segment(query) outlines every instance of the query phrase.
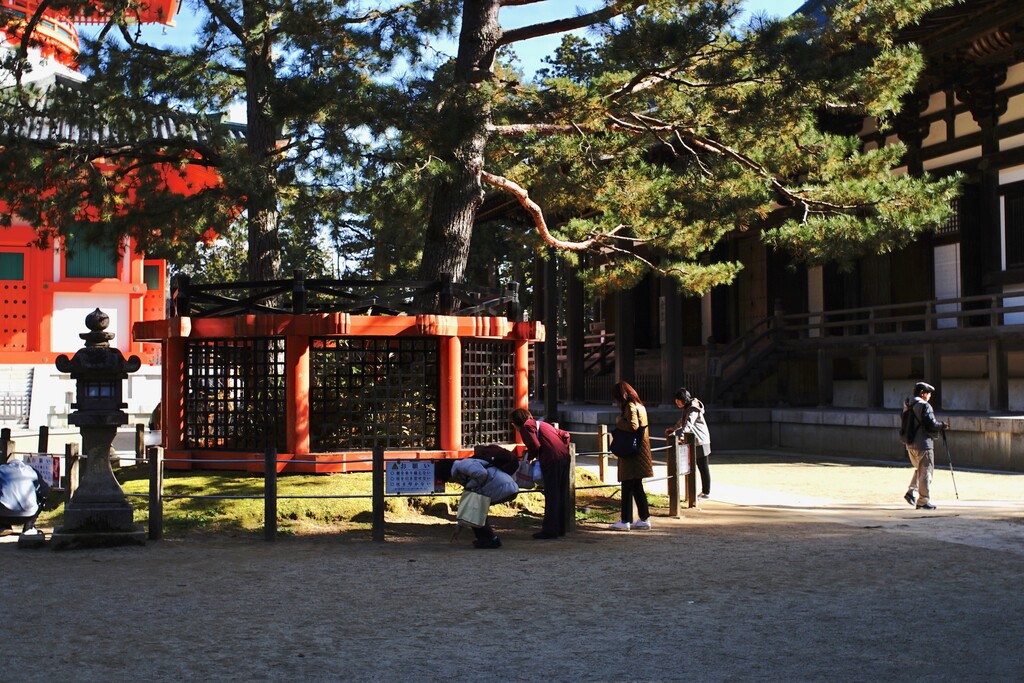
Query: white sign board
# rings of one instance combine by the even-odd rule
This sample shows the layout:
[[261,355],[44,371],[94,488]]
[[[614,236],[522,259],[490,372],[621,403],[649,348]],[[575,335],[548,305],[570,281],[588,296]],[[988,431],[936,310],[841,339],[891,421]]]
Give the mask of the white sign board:
[[678,474],[681,475],[690,474],[690,469],[689,446],[684,443],[680,443],[677,447],[677,452]]
[[38,472],[43,480],[52,487],[59,486],[60,480],[60,460],[58,456],[44,455],[23,455],[23,461]]
[[434,492],[434,461],[406,460],[395,460],[385,462],[385,493],[390,495],[405,494],[424,494]]

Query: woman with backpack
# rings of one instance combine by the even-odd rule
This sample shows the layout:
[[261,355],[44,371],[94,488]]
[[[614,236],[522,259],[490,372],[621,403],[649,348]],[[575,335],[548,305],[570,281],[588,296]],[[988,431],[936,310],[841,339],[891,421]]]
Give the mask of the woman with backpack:
[[[623,381],[614,385],[612,392],[613,399],[620,410],[615,427],[625,433],[641,434],[638,453],[629,457],[619,457],[617,470],[621,485],[621,515],[620,520],[610,525],[610,529],[618,531],[651,530],[649,506],[642,479],[653,476],[653,467],[649,435],[649,422],[646,408],[634,388],[627,382]],[[639,520],[633,521],[633,505],[635,501]]]

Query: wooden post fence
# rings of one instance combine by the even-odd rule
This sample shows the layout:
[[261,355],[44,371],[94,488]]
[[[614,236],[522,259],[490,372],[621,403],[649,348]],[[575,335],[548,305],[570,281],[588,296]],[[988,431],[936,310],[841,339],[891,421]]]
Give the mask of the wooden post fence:
[[15,446],[15,442],[11,440],[11,428],[2,428],[0,431],[0,460],[4,464],[10,461],[13,456]]
[[164,455],[162,446],[150,446],[147,450],[147,456],[150,466],[149,493],[149,515],[148,536],[149,540],[161,540],[163,531],[163,459]]
[[567,498],[565,506],[566,524],[566,532],[574,532],[576,528],[576,489],[575,485],[576,475],[576,445],[570,441],[569,446],[569,458],[568,477]]
[[65,444],[65,478],[64,487],[66,492],[65,497],[65,503],[70,501],[78,487],[79,483],[80,467],[80,447],[78,443],[73,442]]
[[136,424],[135,433],[135,463],[136,465],[146,456],[145,435],[146,426],[143,424]]
[[265,501],[264,541],[275,541],[277,532],[277,452],[275,447],[267,447],[264,460]]
[[609,459],[608,454],[610,450],[610,434],[606,425],[600,423],[598,430],[597,444],[599,453],[598,458],[598,475],[601,482],[606,484]]
[[379,446],[374,446],[372,453],[372,540],[376,542],[383,542],[385,538],[384,528],[385,516],[385,477],[384,448]]
[[677,518],[681,516],[681,502],[685,498],[688,508],[696,507],[695,438],[693,434],[687,433],[682,435],[674,434],[670,437],[666,461],[667,465],[669,504],[669,516]]
[[697,506],[695,459],[696,453],[695,435],[692,433],[685,433],[685,439],[688,462],[687,466],[686,483],[686,492],[687,507],[692,508]]

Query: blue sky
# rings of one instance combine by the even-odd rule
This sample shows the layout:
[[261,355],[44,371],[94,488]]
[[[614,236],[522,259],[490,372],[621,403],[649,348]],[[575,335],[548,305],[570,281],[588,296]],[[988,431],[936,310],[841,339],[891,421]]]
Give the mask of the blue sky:
[[[599,0],[546,0],[533,5],[503,8],[501,15],[502,21],[506,29],[530,23],[537,23],[572,16],[576,9],[587,11],[600,5]],[[185,44],[189,42],[197,23],[187,2],[183,0],[181,9],[175,18],[176,26],[165,28],[151,26],[144,29],[145,38],[156,44]],[[525,73],[532,74],[543,65],[541,58],[552,53],[560,41],[560,36],[547,36],[517,44],[514,49],[519,56]],[[752,14],[764,13],[775,16],[791,15],[805,0],[748,0],[745,4],[746,10]],[[82,31],[88,32],[83,26]]]
[[[504,28],[510,28],[529,23],[537,23],[571,16],[575,12],[567,11],[569,7],[586,10],[595,8],[602,3],[593,0],[548,0],[535,5],[516,7],[506,7],[500,12]],[[525,74],[532,74],[543,65],[541,58],[552,53],[561,41],[561,35],[538,38],[517,44],[515,50],[521,61]],[[749,0],[744,3],[747,12],[751,14],[767,14],[773,16],[787,16],[800,7],[806,0]]]
[[[503,8],[500,14],[504,28],[511,28],[532,23],[538,23],[571,16],[579,11],[589,11],[601,5],[600,0],[544,0],[534,5]],[[182,6],[175,18],[175,27],[147,26],[143,28],[143,39],[157,45],[184,45],[190,43],[198,23],[187,0],[182,0]],[[522,72],[529,77],[545,65],[541,58],[552,53],[561,40],[560,34],[533,39],[516,44],[514,48],[519,58]],[[773,16],[787,16],[802,5],[805,0],[748,0],[744,4],[746,11],[751,14],[767,14]],[[84,33],[95,32],[95,28],[82,26],[80,30]],[[242,116],[241,111],[232,111],[232,119]],[[453,56],[456,48],[452,44],[450,49]],[[439,49],[444,49],[444,45],[438,45]]]

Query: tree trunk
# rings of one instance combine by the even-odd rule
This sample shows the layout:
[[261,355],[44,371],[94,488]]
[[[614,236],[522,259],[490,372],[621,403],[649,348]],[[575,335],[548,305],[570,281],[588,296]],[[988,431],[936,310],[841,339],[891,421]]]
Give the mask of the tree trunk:
[[434,191],[430,218],[426,235],[420,273],[421,279],[461,282],[465,273],[476,212],[482,201],[483,195],[479,173],[483,169],[491,115],[490,102],[475,96],[481,81],[490,79],[494,57],[502,32],[498,16],[501,0],[465,0],[452,96],[446,102],[440,114],[441,120],[459,122],[461,135],[438,153],[451,165],[451,172]]
[[270,95],[276,78],[272,58],[272,42],[266,35],[267,6],[258,0],[248,0],[244,3],[245,59],[247,90],[247,148],[252,174],[252,190],[246,201],[248,236],[248,280],[267,281],[278,278],[281,260],[281,249],[278,232],[278,188],[274,162],[278,126],[271,113]]

